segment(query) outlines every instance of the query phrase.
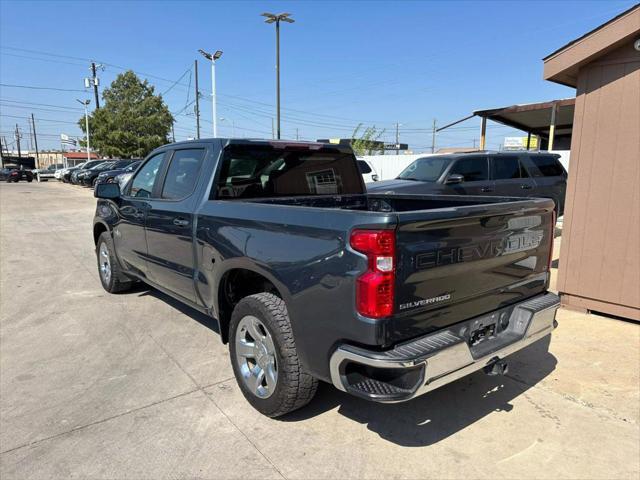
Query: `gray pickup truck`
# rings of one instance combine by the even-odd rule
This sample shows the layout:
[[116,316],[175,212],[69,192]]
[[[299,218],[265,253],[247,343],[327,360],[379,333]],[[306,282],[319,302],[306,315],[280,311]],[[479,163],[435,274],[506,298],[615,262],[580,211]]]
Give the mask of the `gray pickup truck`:
[[107,292],[122,292],[139,280],[216,319],[222,342],[228,342],[234,372],[245,398],[261,413],[277,418],[310,402],[319,380],[330,382],[339,389],[368,400],[391,402],[408,400],[480,369],[494,375],[507,371],[506,356],[552,333],[559,297],[547,291],[555,221],[552,199],[462,196],[367,194],[352,150],[332,144],[260,140],[212,139],[166,145],[152,152],[122,189],[118,183],[98,184],[94,192],[98,200],[93,229],[100,279]]

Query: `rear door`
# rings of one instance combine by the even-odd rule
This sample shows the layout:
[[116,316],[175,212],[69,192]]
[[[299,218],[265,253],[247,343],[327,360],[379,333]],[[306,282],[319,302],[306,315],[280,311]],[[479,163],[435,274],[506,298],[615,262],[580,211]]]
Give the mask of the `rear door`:
[[445,185],[444,194],[451,194],[478,195],[488,195],[495,194],[493,181],[489,177],[489,172],[488,159],[486,155],[471,155],[458,158],[454,161],[446,175],[448,176],[453,174],[460,175],[464,177],[463,183]]
[[147,213],[151,206],[151,202],[165,158],[165,152],[161,152],[150,157],[139,170],[123,192],[119,209],[120,219],[114,230],[114,241],[118,257],[125,267],[143,277],[147,276],[147,246],[145,230],[145,222]]
[[517,202],[489,203],[440,211],[399,213],[397,234],[396,314],[390,326],[389,335],[393,341],[419,335],[511,304],[545,291],[548,279],[548,263],[553,231],[551,202],[543,199],[527,199]]
[[540,153],[542,154],[532,154],[523,158],[523,162],[530,175],[534,180],[536,185],[535,190],[538,197],[552,198],[556,204],[556,209],[559,217],[563,214],[567,180],[567,173],[559,160],[559,155]]
[[521,163],[518,155],[508,155],[498,154],[490,157],[491,177],[494,183],[495,195],[504,196],[536,196],[534,191],[535,183]]
[[196,200],[193,195],[207,150],[206,145],[192,144],[187,148],[173,149],[163,173],[158,189],[159,195],[150,200],[150,208],[147,215],[146,228],[148,251],[149,277],[152,281],[190,301],[195,302],[194,280],[193,215]]

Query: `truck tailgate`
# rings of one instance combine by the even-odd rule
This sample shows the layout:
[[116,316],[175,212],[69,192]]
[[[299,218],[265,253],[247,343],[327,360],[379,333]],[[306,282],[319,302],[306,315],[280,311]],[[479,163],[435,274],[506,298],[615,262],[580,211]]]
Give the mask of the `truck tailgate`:
[[549,265],[554,229],[553,201],[541,199],[528,199],[523,201],[479,205],[432,211],[398,213],[395,300],[395,314],[386,326],[386,336],[389,344],[420,335],[511,304],[545,291],[548,284]]

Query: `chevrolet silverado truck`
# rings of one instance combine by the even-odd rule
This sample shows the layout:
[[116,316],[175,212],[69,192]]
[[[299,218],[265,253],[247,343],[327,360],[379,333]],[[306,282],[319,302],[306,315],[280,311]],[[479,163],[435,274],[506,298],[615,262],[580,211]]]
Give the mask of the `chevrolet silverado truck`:
[[331,144],[239,139],[211,139],[169,144],[150,153],[123,188],[117,183],[97,184],[94,194],[98,199],[93,228],[99,274],[103,288],[112,293],[124,291],[139,280],[214,318],[222,341],[229,344],[230,358],[239,387],[250,404],[263,414],[276,418],[309,403],[320,381],[331,382],[336,388],[370,401],[389,402],[406,401],[480,369],[490,374],[506,373],[507,356],[549,335],[555,327],[559,298],[548,290],[554,231],[554,203],[551,199],[367,193],[354,155],[350,148]]

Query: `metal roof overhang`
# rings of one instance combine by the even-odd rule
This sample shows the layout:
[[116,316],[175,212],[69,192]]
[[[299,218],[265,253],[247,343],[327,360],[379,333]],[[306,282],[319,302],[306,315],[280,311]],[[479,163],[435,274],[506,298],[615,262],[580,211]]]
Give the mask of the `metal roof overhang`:
[[474,115],[482,117],[535,135],[539,135],[544,138],[548,138],[551,124],[552,111],[554,104],[556,105],[555,136],[562,136],[571,135],[572,131],[575,105],[575,98],[563,99],[531,104],[515,105],[506,107],[474,111]]

